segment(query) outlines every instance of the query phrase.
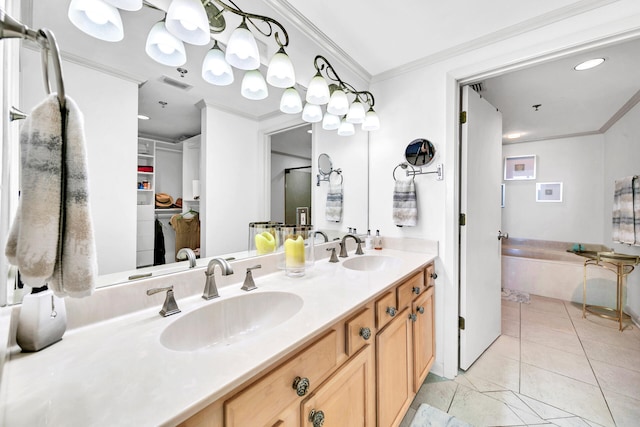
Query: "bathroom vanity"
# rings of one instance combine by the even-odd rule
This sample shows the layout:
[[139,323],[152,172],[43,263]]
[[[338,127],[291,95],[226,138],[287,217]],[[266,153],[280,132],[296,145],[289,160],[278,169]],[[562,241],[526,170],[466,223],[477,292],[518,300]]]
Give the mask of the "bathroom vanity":
[[[153,300],[155,306],[68,331],[62,341],[38,353],[24,354],[12,348],[3,373],[0,400],[0,425],[65,426],[112,425],[255,426],[377,425],[398,426],[434,361],[434,266],[437,244],[416,250],[387,249],[341,258],[339,263],[329,263],[327,258],[318,260],[303,278],[289,278],[277,269],[277,256],[260,258],[263,268],[253,272],[258,289],[247,293],[240,290],[244,272],[256,260],[244,260],[232,263],[235,275],[220,278],[220,298],[205,302],[199,295],[181,297],[182,288],[199,288],[205,284],[202,269],[129,284],[126,292],[134,299],[150,288],[172,284],[181,313],[164,318],[158,314],[163,297]],[[209,334],[218,329],[232,330],[228,335]],[[258,320],[243,324],[252,315]]]

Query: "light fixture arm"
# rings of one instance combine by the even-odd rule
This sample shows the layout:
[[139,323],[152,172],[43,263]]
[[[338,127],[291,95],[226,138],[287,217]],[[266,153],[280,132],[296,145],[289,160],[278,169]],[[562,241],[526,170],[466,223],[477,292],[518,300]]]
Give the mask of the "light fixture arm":
[[326,78],[333,82],[335,82],[340,89],[354,95],[358,101],[367,103],[371,109],[373,108],[375,103],[375,99],[372,93],[368,91],[358,91],[350,84],[342,80],[327,59],[321,55],[317,55],[314,60],[314,66],[317,72],[321,74],[323,70]]
[[[204,0],[205,6],[210,3],[214,3],[218,5],[222,8],[222,11],[228,11],[237,15],[241,16],[245,19],[260,33],[267,37],[273,35],[278,45],[282,48],[288,46],[289,42],[289,37],[284,27],[279,22],[272,18],[265,16],[244,12],[232,0],[228,0],[234,7],[228,5],[220,0]],[[258,25],[252,20],[260,20],[268,26],[268,30],[264,30],[258,27]],[[280,34],[284,35],[284,43],[281,39]],[[273,26],[278,28],[274,31]]]

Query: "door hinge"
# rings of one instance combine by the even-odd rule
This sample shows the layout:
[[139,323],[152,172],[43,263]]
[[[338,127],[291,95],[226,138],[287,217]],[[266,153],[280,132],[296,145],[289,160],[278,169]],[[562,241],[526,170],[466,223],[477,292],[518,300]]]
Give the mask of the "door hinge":
[[465,319],[463,317],[459,317],[459,328],[460,330],[464,330],[465,328]]
[[465,124],[467,121],[467,113],[466,111],[462,111],[461,113],[460,111],[460,124]]
[[460,213],[459,220],[459,225],[461,226],[465,226],[466,224],[466,214],[464,213]]

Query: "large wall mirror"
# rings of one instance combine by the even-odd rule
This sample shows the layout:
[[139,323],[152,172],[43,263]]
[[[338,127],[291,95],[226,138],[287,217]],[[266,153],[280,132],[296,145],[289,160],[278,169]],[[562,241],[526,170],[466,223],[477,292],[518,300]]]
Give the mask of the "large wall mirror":
[[[269,182],[270,154],[267,141],[272,134],[304,124],[300,117],[279,113],[279,102],[283,90],[269,86],[269,98],[261,101],[247,100],[239,94],[243,72],[235,70],[235,82],[228,86],[212,86],[200,77],[202,60],[214,42],[204,46],[187,46],[187,63],[179,69],[158,64],[144,54],[145,42],[150,28],[164,17],[163,11],[145,7],[141,11],[121,13],[126,36],[123,41],[115,43],[101,41],[84,34],[69,22],[67,12],[70,0],[56,1],[14,0],[21,8],[20,20],[33,28],[49,27],[55,34],[62,53],[65,88],[84,113],[89,163],[90,194],[99,264],[99,287],[122,282],[139,273],[163,274],[187,268],[186,262],[137,269],[137,255],[140,200],[138,196],[139,136],[155,142],[157,168],[167,169],[156,176],[153,190],[170,193],[174,200],[182,198],[185,207],[199,210],[202,232],[202,256],[197,265],[216,255],[247,256],[248,223],[271,219],[272,189]],[[368,133],[359,131],[354,136],[345,138],[317,129],[313,135],[311,159],[324,151],[338,159],[353,192],[351,208],[347,205],[350,193],[345,192],[345,213],[348,223],[328,224],[322,221],[326,188],[312,185],[313,213],[318,219],[318,228],[331,227],[337,230],[351,226],[366,228],[368,215],[362,198],[368,197],[368,165],[348,165],[346,159],[353,158],[353,151],[367,149]],[[20,43],[19,57],[9,59],[20,63],[19,84],[20,92],[16,106],[27,113],[45,97],[39,50],[28,43],[15,40],[10,43]],[[318,47],[295,31],[297,49],[310,52],[299,63],[291,51],[299,82],[307,82],[314,73],[312,59]],[[238,7],[278,19],[288,28],[286,19],[276,14],[267,3],[237,0]],[[3,280],[0,289],[9,304],[21,301],[21,292],[5,289]],[[13,175],[17,176],[17,157],[3,160]],[[3,215],[15,211],[17,197],[2,209]],[[276,50],[273,41],[265,38],[269,58]],[[226,27],[230,33],[240,22],[229,17]],[[11,143],[15,153],[18,147],[16,137]],[[149,120],[138,120],[138,114],[149,116]],[[317,165],[312,165],[311,174],[317,174]],[[198,181],[197,200],[194,180]],[[14,182],[13,189],[17,193],[18,185]],[[9,125],[19,127],[19,121]]]

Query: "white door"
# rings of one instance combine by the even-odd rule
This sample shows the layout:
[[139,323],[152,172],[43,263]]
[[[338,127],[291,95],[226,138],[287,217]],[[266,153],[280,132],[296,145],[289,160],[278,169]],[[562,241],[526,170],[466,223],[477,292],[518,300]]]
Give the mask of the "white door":
[[[460,369],[467,370],[473,363],[501,333],[501,247],[498,235],[501,225],[502,141],[502,118],[500,113],[477,93],[468,86],[463,86],[462,91],[462,111],[466,111],[466,123],[461,124],[461,170],[460,211],[465,217],[466,225],[460,226],[460,311],[461,323],[459,343]],[[464,330],[461,326],[464,318]]]

